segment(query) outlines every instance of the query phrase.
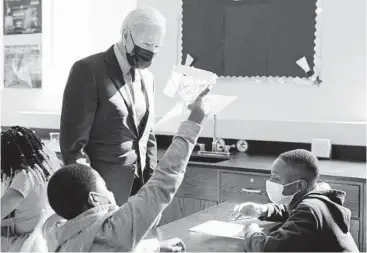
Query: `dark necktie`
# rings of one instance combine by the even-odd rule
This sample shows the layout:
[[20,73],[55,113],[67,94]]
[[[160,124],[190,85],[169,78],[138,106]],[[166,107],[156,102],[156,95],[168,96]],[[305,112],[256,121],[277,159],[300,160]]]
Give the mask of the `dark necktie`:
[[134,68],[130,68],[129,72],[130,72],[132,80],[132,82],[135,82],[135,69]]

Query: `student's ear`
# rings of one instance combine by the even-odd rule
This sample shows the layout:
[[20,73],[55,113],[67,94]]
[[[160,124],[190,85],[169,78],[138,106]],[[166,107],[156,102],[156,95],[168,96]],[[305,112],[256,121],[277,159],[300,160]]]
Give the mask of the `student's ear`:
[[301,192],[302,191],[306,190],[308,186],[308,185],[307,181],[303,180],[299,180],[301,181],[298,181],[297,187],[297,191]]
[[95,195],[91,192],[88,194],[88,203],[93,206],[95,207],[99,205],[98,201],[97,200]]

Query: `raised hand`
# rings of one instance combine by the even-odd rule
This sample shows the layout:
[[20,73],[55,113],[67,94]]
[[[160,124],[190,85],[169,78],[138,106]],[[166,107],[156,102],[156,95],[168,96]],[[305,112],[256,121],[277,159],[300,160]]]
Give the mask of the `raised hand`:
[[188,107],[188,109],[192,111],[191,112],[188,118],[188,120],[189,120],[196,123],[201,124],[204,118],[208,115],[209,111],[209,106],[204,100],[205,96],[210,92],[212,85],[210,85],[200,93],[196,98],[193,103],[191,103]]

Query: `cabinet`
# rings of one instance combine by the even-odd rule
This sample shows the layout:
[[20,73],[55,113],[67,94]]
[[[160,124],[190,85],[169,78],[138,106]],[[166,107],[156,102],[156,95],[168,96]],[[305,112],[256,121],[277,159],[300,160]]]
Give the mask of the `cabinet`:
[[192,198],[176,197],[175,197],[172,202],[165,210],[162,214],[162,217],[159,224],[160,226],[171,222],[185,217],[195,213],[201,211],[218,204],[216,201],[211,201]]
[[[250,201],[260,203],[269,203],[270,201],[266,193],[265,182],[270,178],[270,174],[263,172],[256,172],[222,167],[215,165],[194,164],[189,163],[183,182],[172,202],[163,213],[160,226],[208,208],[219,203],[228,201],[235,202],[241,202]],[[366,231],[366,210],[364,205],[365,201],[366,182],[361,180],[348,180],[343,178],[330,176],[321,176],[319,181],[328,183],[334,189],[338,189],[346,192],[346,197],[344,206],[350,209],[352,217],[350,225],[350,231],[361,251],[366,251],[366,245],[365,237]]]
[[206,209],[210,207],[218,204],[218,175],[219,171],[215,169],[202,167],[194,165],[189,165],[182,183],[175,196],[172,202],[164,211],[159,225],[163,225]]
[[265,183],[269,176],[270,175],[261,175],[253,173],[249,173],[233,172],[222,171],[220,179],[220,202],[230,201],[239,202],[244,202],[246,201],[260,203],[268,203],[269,201],[265,188]]

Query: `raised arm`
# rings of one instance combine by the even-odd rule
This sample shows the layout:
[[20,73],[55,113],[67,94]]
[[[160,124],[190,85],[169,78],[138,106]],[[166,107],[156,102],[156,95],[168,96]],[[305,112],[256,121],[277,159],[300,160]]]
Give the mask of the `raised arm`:
[[64,91],[60,127],[60,147],[64,163],[66,165],[77,162],[84,162],[89,160],[83,149],[87,145],[91,128],[93,123],[97,104],[98,95],[94,75],[85,61],[78,61],[73,66],[70,72],[68,80]]
[[137,195],[132,197],[117,211],[112,216],[105,224],[103,231],[110,229],[109,238],[114,239],[122,248],[118,250],[128,251],[132,251],[135,247],[145,236],[153,226],[157,218],[172,200],[184,177],[188,161],[198,137],[201,129],[200,125],[203,120],[206,113],[201,100],[202,97],[209,92],[209,88],[197,97],[191,108],[192,110],[188,120],[182,123],[170,146],[154,171],[152,176],[148,182],[144,185]]

